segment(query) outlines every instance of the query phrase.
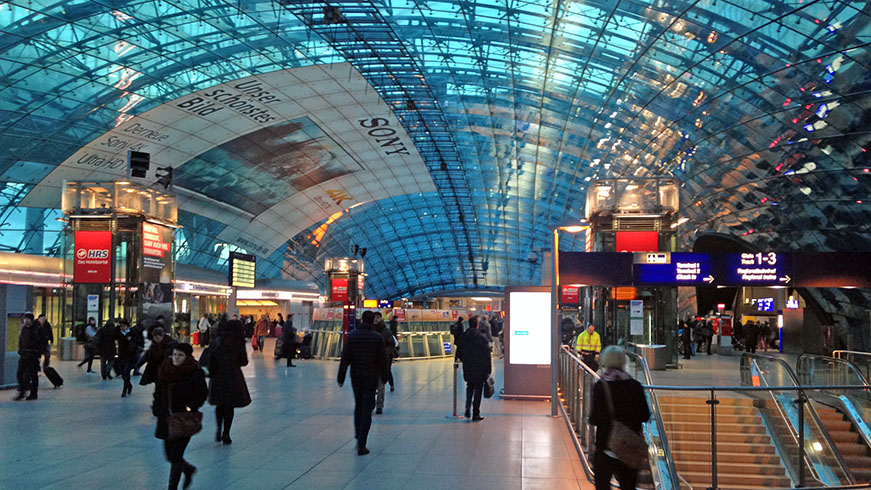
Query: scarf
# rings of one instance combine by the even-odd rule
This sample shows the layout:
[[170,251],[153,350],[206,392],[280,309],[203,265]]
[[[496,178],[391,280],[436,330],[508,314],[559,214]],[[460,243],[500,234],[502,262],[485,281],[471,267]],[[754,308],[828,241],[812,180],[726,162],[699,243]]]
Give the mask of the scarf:
[[624,371],[619,369],[609,368],[602,368],[599,374],[602,380],[607,381],[616,381],[627,380],[632,379],[630,375]]
[[185,360],[183,364],[179,366],[175,366],[169,357],[160,365],[158,373],[158,380],[162,383],[173,383],[184,382],[190,380],[195,372],[200,369],[199,364],[192,356],[188,356]]

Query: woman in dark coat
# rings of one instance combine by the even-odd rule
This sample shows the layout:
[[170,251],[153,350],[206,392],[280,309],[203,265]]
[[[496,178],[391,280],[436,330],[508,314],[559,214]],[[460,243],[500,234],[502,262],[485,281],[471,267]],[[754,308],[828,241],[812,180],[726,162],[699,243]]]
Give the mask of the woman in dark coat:
[[158,370],[152,412],[157,418],[155,437],[164,440],[165,455],[171,466],[168,489],[176,490],[182,475],[184,475],[183,489],[189,487],[196,468],[184,460],[184,453],[191,437],[186,437],[170,440],[167,420],[170,413],[197,411],[205,402],[207,395],[207,388],[203,371],[192,355],[193,349],[189,344],[179,343],[172,346],[170,358],[163,361]]
[[[461,335],[458,343],[456,357],[463,362],[463,376],[467,384],[465,412],[465,417],[469,418],[471,414],[473,422],[485,419],[480,414],[480,405],[483,392],[483,386],[492,371],[490,346],[486,336],[479,329],[474,317],[470,318],[469,329]],[[473,413],[469,413],[473,408]]]
[[210,379],[209,384],[209,403],[215,405],[217,426],[216,442],[221,442],[225,445],[231,444],[230,432],[234,416],[234,409],[244,407],[250,404],[251,400],[241,368],[247,365],[248,361],[243,331],[243,326],[240,321],[223,319],[217,329],[216,337],[211,345],[209,368]]
[[297,346],[297,330],[293,327],[292,314],[290,314],[283,327],[282,336],[282,347],[281,356],[286,357],[288,367],[294,367],[293,360],[296,356]]
[[[627,466],[617,458],[615,454],[607,449],[607,443],[614,418],[618,420],[634,431],[641,433],[642,424],[650,418],[649,408],[641,385],[624,371],[626,356],[621,347],[609,346],[600,354],[601,380],[593,386],[592,407],[589,420],[591,424],[597,426],[595,450],[593,461],[596,490],[609,490],[612,475],[616,477],[622,490],[636,490],[637,471]],[[609,393],[613,406],[613,414],[609,406],[607,397]],[[607,391],[603,384],[607,382]]]
[[147,363],[146,367],[142,376],[141,376],[139,384],[144,386],[156,381],[159,367],[168,356],[171,350],[170,347],[177,342],[170,338],[164,331],[162,327],[156,327],[152,333],[152,342],[150,347],[143,355],[135,367],[138,368]]

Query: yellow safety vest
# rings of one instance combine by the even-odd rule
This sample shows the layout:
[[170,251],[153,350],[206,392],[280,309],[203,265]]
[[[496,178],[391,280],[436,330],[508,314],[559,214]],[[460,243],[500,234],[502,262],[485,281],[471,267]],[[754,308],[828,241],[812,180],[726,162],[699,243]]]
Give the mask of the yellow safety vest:
[[601,342],[600,335],[594,331],[591,335],[586,329],[580,334],[578,335],[576,343],[576,351],[581,352],[601,352]]

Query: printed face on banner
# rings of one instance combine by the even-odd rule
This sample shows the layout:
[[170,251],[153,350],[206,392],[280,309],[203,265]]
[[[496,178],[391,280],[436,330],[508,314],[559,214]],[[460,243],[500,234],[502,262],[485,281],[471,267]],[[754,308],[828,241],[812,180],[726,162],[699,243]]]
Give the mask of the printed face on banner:
[[111,283],[111,253],[112,231],[75,231],[74,272],[74,283]]

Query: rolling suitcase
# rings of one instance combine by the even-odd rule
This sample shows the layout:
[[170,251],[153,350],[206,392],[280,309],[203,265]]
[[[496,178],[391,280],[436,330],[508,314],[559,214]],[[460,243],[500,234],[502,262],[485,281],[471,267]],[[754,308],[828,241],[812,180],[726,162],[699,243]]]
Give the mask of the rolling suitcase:
[[283,340],[281,337],[277,338],[275,344],[274,355],[275,359],[279,359],[283,357],[285,357],[283,351]]
[[47,379],[52,383],[55,388],[60,388],[63,384],[63,379],[53,367],[47,367],[44,369],[44,373]]

